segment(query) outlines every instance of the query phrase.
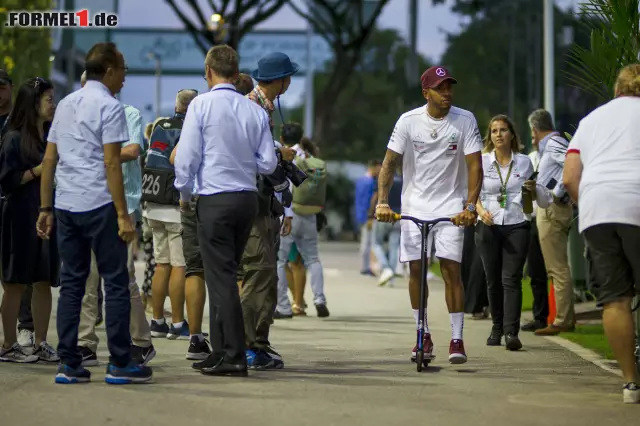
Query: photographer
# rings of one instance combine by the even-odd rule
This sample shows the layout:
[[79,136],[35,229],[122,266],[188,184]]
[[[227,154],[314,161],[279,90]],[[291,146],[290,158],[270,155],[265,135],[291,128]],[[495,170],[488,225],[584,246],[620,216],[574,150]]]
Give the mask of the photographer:
[[[288,285],[285,267],[288,261],[291,248],[294,243],[299,251],[306,267],[311,273],[311,285],[314,296],[314,304],[316,308],[318,317],[329,317],[329,312],[325,303],[323,271],[318,254],[318,242],[317,215],[323,210],[326,194],[326,166],[323,160],[312,156],[305,158],[299,158],[298,164],[303,171],[309,171],[312,176],[301,185],[296,187],[293,192],[293,217],[290,235],[283,236],[278,255],[278,302],[277,313],[283,316],[289,316],[293,315],[292,307],[287,293]],[[282,143],[288,146],[296,145],[301,141],[303,134],[302,127],[296,123],[287,123],[282,126],[281,137]],[[297,300],[298,309],[300,309],[301,300]]]
[[[290,178],[295,185],[297,176],[291,163],[295,155],[295,150],[288,148],[277,148],[273,145],[279,158],[276,170],[273,174],[266,177],[258,176],[258,186],[259,206],[258,215],[251,230],[241,263],[243,269],[241,298],[243,311],[248,366],[255,369],[282,368],[284,364],[280,355],[270,346],[269,335],[277,300],[277,281],[276,248],[281,227],[280,218],[284,213],[283,205],[275,198],[274,193],[286,191]],[[299,66],[291,62],[288,56],[282,53],[272,53],[259,60],[257,69],[253,71],[252,76],[259,84],[246,96],[265,110],[273,133],[272,113],[275,111],[274,100],[286,92],[291,82],[291,76],[298,71]],[[290,229],[290,221],[285,219],[284,230]],[[285,199],[284,204],[289,204]]]
[[504,334],[506,349],[511,350],[519,350],[522,346],[518,336],[522,304],[522,274],[528,251],[530,234],[530,214],[533,208],[532,200],[536,198],[536,182],[526,180],[534,175],[533,166],[528,156],[519,153],[521,147],[518,135],[510,118],[504,115],[497,115],[489,122],[482,159],[484,172],[482,189],[477,205],[478,216],[480,220],[476,227],[476,242],[484,267],[487,280],[489,301],[493,326],[487,342],[487,346],[500,346]]

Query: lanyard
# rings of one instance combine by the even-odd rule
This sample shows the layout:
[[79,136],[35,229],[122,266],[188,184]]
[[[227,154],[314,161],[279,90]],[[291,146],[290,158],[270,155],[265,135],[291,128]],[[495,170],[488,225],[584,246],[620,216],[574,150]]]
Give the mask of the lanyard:
[[501,182],[502,188],[502,192],[506,194],[506,187],[512,171],[514,161],[512,158],[506,178],[504,181],[501,173],[499,164],[495,161],[494,160],[494,164],[498,173]]

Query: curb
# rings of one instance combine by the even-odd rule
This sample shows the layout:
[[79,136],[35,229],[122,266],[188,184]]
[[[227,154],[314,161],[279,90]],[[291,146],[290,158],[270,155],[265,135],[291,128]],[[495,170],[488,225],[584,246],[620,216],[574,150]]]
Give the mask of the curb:
[[615,366],[613,366],[611,361],[605,359],[600,355],[573,342],[558,336],[546,336],[545,338],[554,343],[568,350],[583,359],[612,374],[622,377],[622,373],[620,369]]

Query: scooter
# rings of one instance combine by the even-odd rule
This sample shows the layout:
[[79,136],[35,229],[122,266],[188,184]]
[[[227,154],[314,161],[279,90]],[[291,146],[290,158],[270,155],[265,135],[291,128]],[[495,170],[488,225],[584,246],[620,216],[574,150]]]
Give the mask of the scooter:
[[410,216],[395,214],[393,218],[397,221],[400,220],[409,220],[415,223],[421,232],[421,271],[420,288],[419,321],[417,333],[416,367],[418,372],[422,372],[423,368],[428,366],[432,358],[425,359],[424,348],[424,319],[426,307],[425,304],[425,295],[427,288],[427,277],[428,239],[429,233],[436,224],[443,222],[451,222],[452,218],[440,218],[426,221]]

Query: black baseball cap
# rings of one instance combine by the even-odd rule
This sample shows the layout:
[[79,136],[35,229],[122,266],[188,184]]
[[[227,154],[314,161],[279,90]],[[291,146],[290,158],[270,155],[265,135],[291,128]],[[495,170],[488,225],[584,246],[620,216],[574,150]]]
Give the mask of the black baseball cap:
[[12,85],[12,81],[9,75],[4,69],[0,69],[0,83],[1,85],[5,85],[7,84]]

